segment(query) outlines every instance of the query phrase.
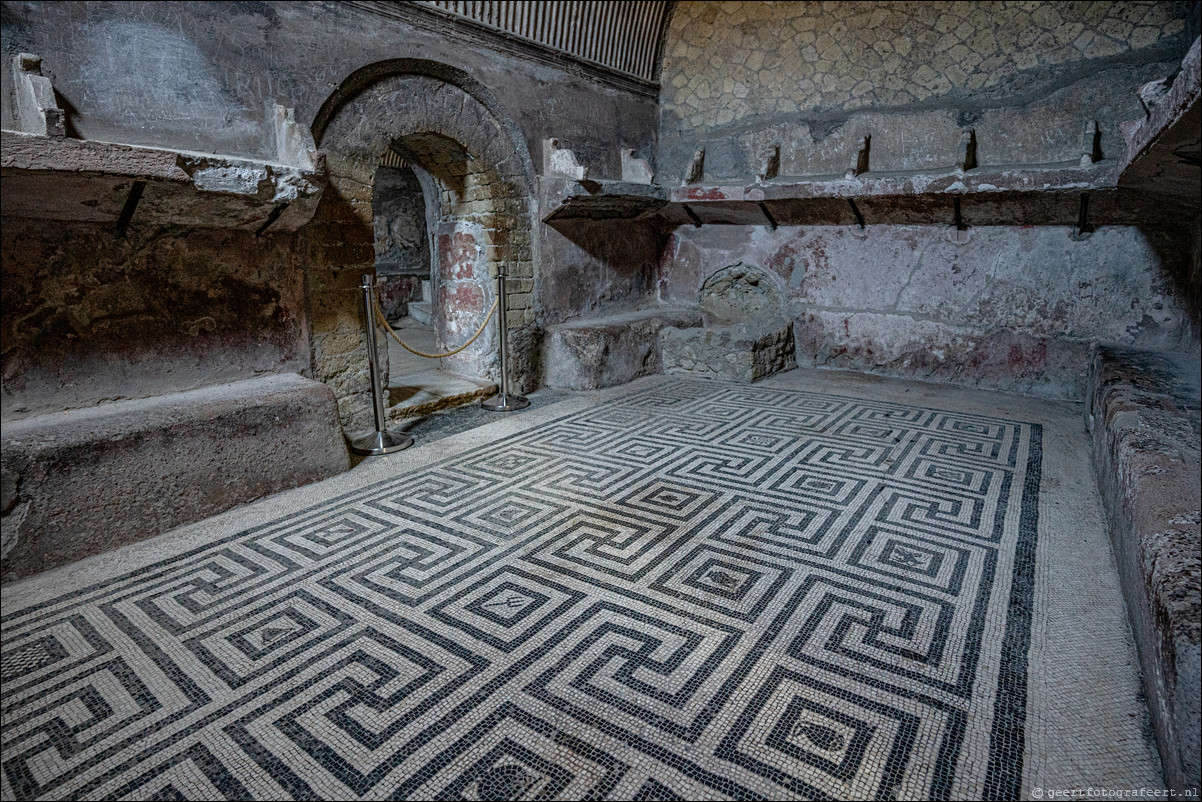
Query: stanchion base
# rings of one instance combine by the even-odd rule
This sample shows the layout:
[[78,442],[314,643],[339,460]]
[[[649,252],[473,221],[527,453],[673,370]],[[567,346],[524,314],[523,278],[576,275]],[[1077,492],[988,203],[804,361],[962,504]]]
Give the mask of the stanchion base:
[[387,454],[406,449],[414,444],[414,439],[408,434],[385,431],[379,431],[352,441],[350,449],[355,454],[369,456]]
[[528,399],[518,395],[502,393],[481,401],[481,406],[484,410],[498,412],[516,411],[529,407],[530,403]]

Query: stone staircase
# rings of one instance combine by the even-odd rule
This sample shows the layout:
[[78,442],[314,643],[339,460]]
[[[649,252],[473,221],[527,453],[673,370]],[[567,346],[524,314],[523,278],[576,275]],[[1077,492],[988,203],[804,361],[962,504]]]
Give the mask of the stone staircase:
[[408,313],[414,320],[425,325],[432,325],[432,297],[431,281],[427,279],[423,279],[421,283],[421,301],[411,301],[408,305]]

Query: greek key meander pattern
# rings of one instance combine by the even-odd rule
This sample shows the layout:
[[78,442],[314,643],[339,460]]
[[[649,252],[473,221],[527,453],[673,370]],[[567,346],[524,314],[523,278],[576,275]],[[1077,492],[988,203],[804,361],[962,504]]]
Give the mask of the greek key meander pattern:
[[1039,425],[819,394],[680,379],[633,391],[606,405],[566,414],[486,447],[351,493],[112,581],[3,619],[3,793],[6,798],[626,798],[925,798],[1017,795],[1021,774],[1041,449]]

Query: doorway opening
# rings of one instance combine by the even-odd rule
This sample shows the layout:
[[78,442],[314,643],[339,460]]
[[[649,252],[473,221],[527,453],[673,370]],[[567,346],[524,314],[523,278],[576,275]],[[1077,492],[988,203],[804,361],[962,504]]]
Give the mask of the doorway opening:
[[[468,155],[453,141],[427,135],[392,144],[376,171],[372,193],[375,263],[381,306],[392,329],[413,351],[439,355],[457,348],[478,332],[493,301],[486,247],[465,201],[472,181]],[[407,418],[479,400],[495,393],[496,385],[491,376],[496,350],[495,324],[490,321],[474,344],[451,357],[431,358],[413,353],[388,336],[387,401],[389,419]]]

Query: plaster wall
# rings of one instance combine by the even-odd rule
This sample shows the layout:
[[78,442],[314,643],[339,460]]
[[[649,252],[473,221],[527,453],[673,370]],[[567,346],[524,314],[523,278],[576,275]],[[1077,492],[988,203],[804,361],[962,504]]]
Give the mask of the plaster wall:
[[919,170],[956,164],[962,130],[975,129],[979,165],[1040,164],[1079,160],[1086,125],[1098,122],[1102,157],[1119,157],[1125,144],[1118,124],[1144,116],[1135,91],[1144,83],[1171,74],[1197,31],[1191,2],[1007,2],[693,2],[679,4],[666,35],[662,82],[660,174],[679,181],[697,148],[704,148],[706,180],[752,179],[766,147],[780,144],[780,176],[841,174],[853,162],[866,134],[871,136],[871,171]]
[[1103,227],[1080,239],[1065,227],[974,227],[966,244],[951,242],[948,226],[870,225],[865,233],[848,226],[779,227],[719,226],[676,230],[659,269],[659,299],[670,306],[696,303],[702,283],[719,269],[740,262],[765,269],[784,293],[787,318],[793,320],[798,363],[952,382],[1054,398],[1083,399],[1093,343],[1162,350],[1180,345],[1187,330],[1185,304],[1162,265],[1160,252],[1174,248],[1171,242],[1132,227]]

